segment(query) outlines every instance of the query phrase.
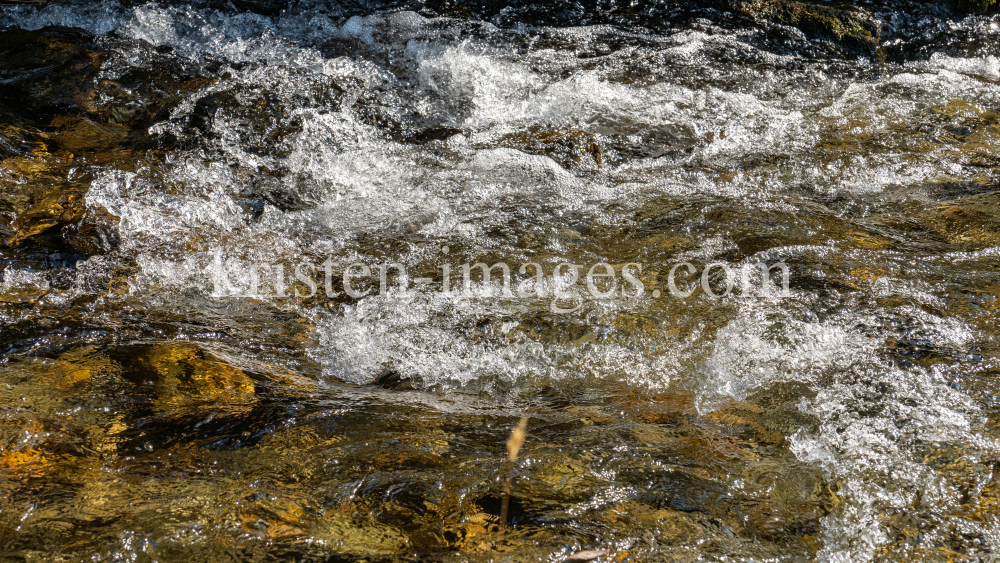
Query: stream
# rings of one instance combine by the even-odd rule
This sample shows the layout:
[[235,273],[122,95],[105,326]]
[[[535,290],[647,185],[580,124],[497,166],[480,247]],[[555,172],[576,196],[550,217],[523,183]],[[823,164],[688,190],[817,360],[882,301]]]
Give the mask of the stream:
[[[488,0],[365,1],[343,0],[56,0],[0,5],[0,561],[603,561],[612,562],[747,561],[998,561],[1000,552],[1000,16],[954,13],[942,4],[652,0],[499,4]],[[512,462],[504,445],[522,416],[527,438]]]

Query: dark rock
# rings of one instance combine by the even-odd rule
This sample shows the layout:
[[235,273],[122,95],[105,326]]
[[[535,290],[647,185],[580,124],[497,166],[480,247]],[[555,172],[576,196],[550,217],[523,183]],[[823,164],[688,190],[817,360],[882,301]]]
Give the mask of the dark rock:
[[89,208],[81,219],[62,228],[62,236],[72,247],[85,254],[90,255],[105,254],[112,251],[120,245],[120,235],[118,229],[119,219],[102,208]]
[[410,139],[413,143],[424,144],[433,141],[442,141],[446,140],[452,136],[462,133],[461,129],[439,126],[425,129],[413,135]]
[[380,387],[398,391],[415,389],[414,382],[414,378],[408,376],[404,376],[401,372],[393,368],[389,368],[382,371],[371,384]]
[[139,41],[93,35],[78,28],[47,27],[37,30],[6,29],[0,33],[0,158],[6,173],[0,178],[0,244],[10,247],[53,230],[67,238],[64,242],[81,252],[106,253],[117,245],[116,229],[108,217],[86,216],[85,195],[95,167],[115,161],[128,170],[156,143],[148,131],[150,125],[165,118],[186,93],[209,84],[197,64]]

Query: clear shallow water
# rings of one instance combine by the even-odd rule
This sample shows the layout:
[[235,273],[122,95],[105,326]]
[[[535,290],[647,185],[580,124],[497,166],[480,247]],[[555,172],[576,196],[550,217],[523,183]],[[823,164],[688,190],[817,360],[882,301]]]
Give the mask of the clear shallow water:
[[[560,560],[581,549],[608,549],[607,560],[993,560],[1000,549],[997,350],[997,183],[1000,95],[996,19],[871,9],[884,32],[881,51],[862,59],[794,29],[750,24],[727,13],[681,9],[636,25],[594,17],[553,23],[506,11],[481,20],[459,12],[303,4],[263,15],[210,5],[102,3],[3,7],[0,144],[3,228],[0,547],[13,560],[329,559],[342,560]],[[642,263],[643,296],[586,302],[572,314],[555,314],[547,298],[503,299],[494,285],[475,283],[470,294],[442,293],[438,266],[479,261],[542,264]],[[216,251],[239,284],[252,264],[337,263],[404,264],[412,276],[435,277],[424,289],[363,297],[213,297]],[[666,295],[666,274],[674,263],[746,265],[764,260],[790,265],[790,296],[754,291],[715,299],[698,290],[686,300]],[[504,442],[520,416],[529,416],[527,441],[516,464],[504,464]],[[499,532],[500,496],[510,478],[511,527]]]

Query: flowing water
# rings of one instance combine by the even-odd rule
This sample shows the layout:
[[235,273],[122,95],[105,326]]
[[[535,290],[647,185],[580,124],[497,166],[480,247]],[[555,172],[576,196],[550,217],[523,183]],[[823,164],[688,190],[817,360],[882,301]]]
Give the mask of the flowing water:
[[[2,5],[0,15],[0,559],[14,561],[560,561],[582,550],[606,550],[601,561],[996,561],[1000,556],[1000,192],[1000,18],[956,15],[930,4],[868,5],[854,37],[836,37],[707,5],[675,3],[425,4],[103,1]],[[789,290],[750,271],[748,285],[716,298],[693,276],[680,277],[687,299],[668,292],[668,273],[675,264],[744,266],[782,261],[789,267]],[[611,264],[620,287],[613,299],[556,299],[552,291],[585,288],[553,273],[558,264]],[[462,263],[507,263],[518,285],[520,264],[540,264],[545,279],[527,279],[528,295],[509,295],[474,271],[465,290]],[[288,277],[304,261],[319,292],[244,290],[261,264]],[[521,416],[528,417],[527,439],[515,463],[506,462],[505,441]],[[367,296],[348,296],[342,274],[353,263],[371,268],[354,282]],[[407,277],[387,268],[388,290],[378,291],[378,267],[404,265]],[[716,266],[707,289],[722,293],[722,266]],[[511,493],[505,530],[499,516],[506,487]]]

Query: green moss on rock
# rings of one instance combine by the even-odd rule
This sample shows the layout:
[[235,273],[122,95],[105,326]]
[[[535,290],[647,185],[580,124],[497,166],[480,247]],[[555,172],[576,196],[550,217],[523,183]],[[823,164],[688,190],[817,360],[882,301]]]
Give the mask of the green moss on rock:
[[831,39],[851,47],[867,50],[874,50],[878,43],[881,30],[880,23],[862,8],[841,9],[815,4],[784,0],[743,0],[734,2],[733,7],[737,11],[758,21],[768,21],[796,27],[808,36]]

